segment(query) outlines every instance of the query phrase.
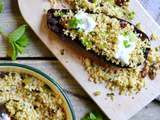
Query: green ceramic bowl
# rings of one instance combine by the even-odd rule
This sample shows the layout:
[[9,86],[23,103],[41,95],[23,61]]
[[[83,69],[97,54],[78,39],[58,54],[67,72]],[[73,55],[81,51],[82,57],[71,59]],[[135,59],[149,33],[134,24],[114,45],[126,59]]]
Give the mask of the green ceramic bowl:
[[64,92],[61,86],[52,78],[47,75],[41,71],[32,67],[25,65],[14,63],[0,63],[0,71],[13,72],[17,72],[29,74],[39,79],[40,80],[41,80],[47,84],[55,93],[59,94],[64,101],[64,104],[65,110],[67,114],[67,120],[76,120],[72,105],[71,104],[71,103],[67,96]]

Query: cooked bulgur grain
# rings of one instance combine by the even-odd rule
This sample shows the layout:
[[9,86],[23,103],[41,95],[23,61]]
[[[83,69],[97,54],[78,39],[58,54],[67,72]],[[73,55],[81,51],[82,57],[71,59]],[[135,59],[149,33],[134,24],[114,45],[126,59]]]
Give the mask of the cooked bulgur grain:
[[93,96],[98,96],[102,93],[99,91],[97,91],[93,93],[95,95]]
[[85,58],[83,61],[84,66],[88,73],[90,77],[90,80],[98,84],[101,83],[105,83],[107,88],[108,88],[113,91],[118,90],[120,94],[130,93],[135,92],[135,93],[140,91],[144,86],[145,85],[145,81],[141,76],[141,69],[133,68],[120,68],[113,66],[111,66],[107,68],[100,66],[96,64],[89,59]]
[[77,10],[82,9],[100,13],[101,12],[111,16],[115,16],[120,18],[129,19],[129,20],[134,18],[134,12],[129,11],[128,7],[129,3],[129,0],[123,0],[123,4],[122,5],[116,4],[119,3],[118,0],[117,1],[115,0],[93,0],[93,3],[92,1],[91,3],[92,0],[64,0],[72,6],[72,8]]
[[[77,40],[78,37],[78,39],[87,50],[95,51],[94,52],[101,56],[104,56],[105,60],[110,61],[115,64],[119,65],[124,66],[136,67],[137,65],[141,64],[145,61],[145,57],[144,52],[148,46],[148,39],[142,40],[139,36],[135,31],[134,26],[133,26],[126,22],[124,27],[124,20],[123,22],[117,19],[116,18],[112,18],[102,13],[97,14],[93,14],[85,13],[84,11],[80,11],[74,12],[70,10],[69,11],[59,10],[55,10],[53,13],[55,17],[60,17],[59,24],[63,26],[63,31],[65,35],[70,36],[72,40]],[[122,23],[123,23],[123,27],[122,28]]]
[[8,73],[0,72],[1,76],[0,77],[0,103],[4,103],[11,118],[15,120],[66,120],[66,114],[63,100],[60,95],[59,95],[50,89],[50,87],[43,82],[32,76],[25,74],[20,74],[16,72],[12,72]]

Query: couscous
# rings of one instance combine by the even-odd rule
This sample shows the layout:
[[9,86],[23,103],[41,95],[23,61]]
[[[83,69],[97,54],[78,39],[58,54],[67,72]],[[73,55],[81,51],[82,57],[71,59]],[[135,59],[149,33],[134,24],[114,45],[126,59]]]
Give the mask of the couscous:
[[66,120],[66,112],[64,106],[64,102],[60,95],[59,95],[53,91],[50,87],[43,82],[37,79],[37,78],[30,75],[21,73],[13,72],[0,72],[0,103],[5,103],[5,106],[11,118],[11,119],[16,120]]
[[129,11],[128,7],[129,5],[129,1],[131,0],[64,0],[73,8],[71,9],[79,10],[81,9],[94,12],[95,13],[104,13],[111,16],[115,16],[121,18],[130,20],[134,18],[134,13],[133,11]]
[[77,41],[78,40],[83,46],[86,50],[91,51],[92,51],[98,55],[103,57],[106,61],[110,61],[114,64],[124,66],[135,67],[141,64],[143,64],[146,58],[147,54],[146,52],[149,47],[149,42],[147,36],[146,38],[142,38],[142,33],[138,31],[139,32],[136,31],[134,26],[127,22],[113,17],[114,18],[104,15],[106,14],[100,13],[99,14],[93,13],[88,13],[82,10],[74,12],[75,11],[67,10],[55,10],[51,9],[48,13],[48,26],[55,32],[59,34],[63,34],[67,37],[69,37],[73,40]]

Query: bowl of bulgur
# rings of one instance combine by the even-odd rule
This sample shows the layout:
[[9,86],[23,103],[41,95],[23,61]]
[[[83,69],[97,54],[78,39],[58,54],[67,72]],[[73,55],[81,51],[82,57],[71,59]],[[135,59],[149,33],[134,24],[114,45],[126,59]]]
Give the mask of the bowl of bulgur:
[[39,70],[29,66],[20,64],[12,63],[2,63],[4,64],[0,64],[0,104],[4,104],[7,111],[7,113],[10,117],[11,119],[20,120],[46,120],[44,119],[51,120],[75,120],[75,117],[72,106],[68,98],[64,92],[61,86],[53,79],[44,73]]

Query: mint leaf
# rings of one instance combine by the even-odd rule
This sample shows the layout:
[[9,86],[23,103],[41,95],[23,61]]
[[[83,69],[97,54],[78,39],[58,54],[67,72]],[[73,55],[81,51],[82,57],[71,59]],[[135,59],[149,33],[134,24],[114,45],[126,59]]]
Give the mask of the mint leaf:
[[103,115],[99,112],[92,112],[96,117],[96,119],[94,120],[103,120]]
[[16,60],[16,58],[18,54],[18,52],[14,43],[10,43],[12,47],[12,57],[11,55],[12,60]]
[[26,28],[26,25],[23,25],[18,28],[13,32],[8,35],[9,40],[12,41],[16,41],[20,39],[25,32]]
[[80,120],[103,120],[103,115],[101,113],[97,112],[92,112],[87,114]]
[[17,44],[23,47],[26,47],[28,44],[28,38],[26,34],[22,35],[22,37],[17,41],[16,42]]
[[26,34],[25,33],[26,29],[26,25],[22,25],[15,30],[16,31],[11,32],[8,36],[9,43],[11,44],[12,48],[12,57],[11,55],[12,60],[16,60],[16,59],[18,55],[18,54],[22,54],[23,53],[25,48],[28,44],[28,38]]
[[91,114],[89,115],[91,120],[96,120],[96,117],[93,113],[89,113]]
[[4,9],[4,1],[2,0],[0,0],[0,13],[2,13]]

